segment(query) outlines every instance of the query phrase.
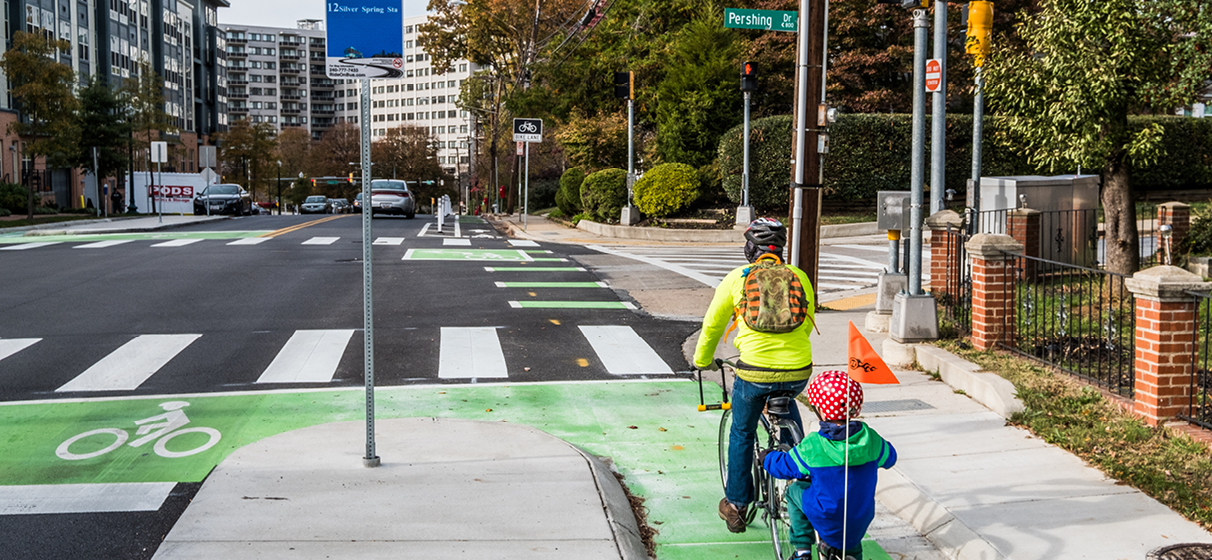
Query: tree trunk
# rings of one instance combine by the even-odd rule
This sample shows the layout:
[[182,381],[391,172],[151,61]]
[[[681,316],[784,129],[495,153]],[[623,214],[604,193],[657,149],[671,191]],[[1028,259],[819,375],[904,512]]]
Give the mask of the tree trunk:
[[1139,266],[1140,260],[1136,212],[1131,189],[1131,167],[1121,158],[1114,158],[1103,168],[1103,178],[1105,182],[1102,192],[1105,224],[1104,234],[1105,248],[1105,269],[1111,272],[1128,275],[1135,273]]

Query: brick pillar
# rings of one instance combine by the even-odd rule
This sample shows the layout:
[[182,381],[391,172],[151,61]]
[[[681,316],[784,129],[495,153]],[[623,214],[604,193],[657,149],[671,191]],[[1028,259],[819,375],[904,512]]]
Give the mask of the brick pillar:
[[1134,412],[1154,427],[1187,410],[1192,395],[1194,372],[1193,354],[1196,319],[1196,303],[1188,291],[1209,292],[1212,283],[1204,282],[1199,276],[1178,267],[1162,265],[1138,272],[1124,284],[1135,296]]
[[[1041,213],[1035,209],[1019,208],[1007,212],[1007,234],[1024,247],[1022,254],[1031,257],[1039,258],[1041,254]],[[1036,263],[1027,259],[1024,263],[1024,274],[1026,278],[1035,278]]]
[[1022,253],[1023,245],[1007,235],[995,234],[977,234],[966,243],[965,247],[971,260],[972,290],[971,315],[972,325],[972,344],[978,349],[985,350],[993,347],[998,343],[1012,343],[1015,320],[1013,288],[1014,282],[1013,255]]
[[[929,242],[930,246],[930,283],[927,289],[936,294],[949,293],[948,286],[957,286],[959,281],[960,261],[959,231],[963,222],[959,214],[951,210],[942,210],[930,216],[924,221],[930,232]],[[948,254],[949,242],[951,255]]]
[[1171,247],[1172,253],[1176,253],[1180,244],[1190,230],[1190,205],[1178,202],[1168,202],[1157,207],[1157,226],[1168,225],[1172,226]]

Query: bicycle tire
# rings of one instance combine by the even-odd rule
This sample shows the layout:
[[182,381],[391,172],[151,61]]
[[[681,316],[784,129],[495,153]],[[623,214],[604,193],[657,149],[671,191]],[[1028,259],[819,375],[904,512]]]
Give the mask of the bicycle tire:
[[[731,421],[731,410],[724,410],[721,420],[719,431],[719,457],[721,481],[726,496],[727,491],[728,453],[730,441]],[[761,468],[755,463],[753,470],[754,496],[755,500],[745,512],[744,519],[747,525],[751,523],[756,516],[757,509],[756,504],[759,497],[758,486],[756,477]]]
[[771,504],[769,524],[773,548],[776,560],[787,560],[795,554],[795,548],[790,542],[790,520],[787,508],[786,495],[788,481],[767,476],[768,486],[768,493],[771,497]]

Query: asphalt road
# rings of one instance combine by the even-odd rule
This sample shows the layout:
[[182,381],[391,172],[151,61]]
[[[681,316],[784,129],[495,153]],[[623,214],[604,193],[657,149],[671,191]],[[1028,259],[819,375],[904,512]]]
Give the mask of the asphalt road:
[[[247,392],[361,385],[363,381],[362,244],[360,215],[335,216],[252,216],[155,233],[83,239],[40,238],[35,241],[55,244],[19,248],[13,243],[0,243],[0,401],[8,403],[202,393]],[[623,297],[569,257],[591,250],[565,245],[515,246],[478,220],[465,220],[456,239],[450,224],[439,234],[431,216],[374,219],[375,385],[554,381],[670,377],[687,368],[679,346],[698,325],[658,320],[632,311]],[[148,558],[196,491],[197,483],[179,484],[157,512],[0,514],[0,546],[6,558]]]

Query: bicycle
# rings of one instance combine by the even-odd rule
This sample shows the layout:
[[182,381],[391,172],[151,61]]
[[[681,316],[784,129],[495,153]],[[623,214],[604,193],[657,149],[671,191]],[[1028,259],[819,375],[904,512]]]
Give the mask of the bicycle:
[[[139,447],[154,440],[153,450],[157,455],[167,458],[180,458],[200,453],[212,447],[220,441],[221,435],[217,430],[207,427],[185,427],[190,421],[182,409],[190,404],[183,401],[169,401],[159,405],[166,413],[136,421],[135,435],[143,436],[129,443],[129,447]],[[129,439],[130,435],[124,428],[103,428],[84,432],[68,438],[57,447],[56,454],[60,459],[72,461],[94,458],[118,449]],[[177,437],[192,433],[206,434],[207,440],[197,447],[182,451],[172,451],[167,448],[168,442]],[[114,441],[104,447],[90,452],[74,453],[70,449],[74,443],[97,435],[109,435],[114,437]]]
[[[754,500],[745,517],[746,524],[752,523],[759,509],[769,529],[776,559],[787,560],[796,552],[790,541],[790,523],[785,496],[790,481],[776,478],[767,473],[759,459],[765,450],[789,451],[804,438],[802,429],[791,420],[790,413],[796,395],[790,392],[782,392],[768,396],[762,413],[759,417],[759,425],[765,433],[758,432],[753,451],[753,490]],[[721,384],[722,399],[720,403],[706,404],[703,389],[702,372],[698,371],[700,395],[699,411],[723,410],[719,430],[719,456],[721,478],[725,493],[727,490],[728,454],[731,426],[731,405],[728,401],[727,384],[722,377]],[[737,365],[731,361],[716,359],[717,363],[723,376],[723,366],[727,365],[735,372]]]

